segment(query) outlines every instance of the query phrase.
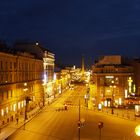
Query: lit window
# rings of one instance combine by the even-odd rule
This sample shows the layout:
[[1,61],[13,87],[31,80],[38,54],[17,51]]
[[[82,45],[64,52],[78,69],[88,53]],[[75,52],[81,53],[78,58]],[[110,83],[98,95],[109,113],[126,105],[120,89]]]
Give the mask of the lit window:
[[8,107],[6,107],[6,112],[8,115]]
[[13,107],[13,111],[16,111],[16,104],[14,104]]
[[5,110],[1,109],[1,115],[4,116],[4,111]]
[[21,106],[23,109],[24,105],[24,101],[21,102]]
[[20,102],[18,102],[18,109],[20,109]]

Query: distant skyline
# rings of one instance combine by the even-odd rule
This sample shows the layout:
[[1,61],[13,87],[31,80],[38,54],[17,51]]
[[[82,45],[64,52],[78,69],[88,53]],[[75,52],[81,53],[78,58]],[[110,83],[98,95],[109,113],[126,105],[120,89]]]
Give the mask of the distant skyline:
[[115,1],[111,0],[102,1],[84,0],[39,0],[29,0],[22,1],[14,0],[15,1],[7,0],[1,0],[0,5],[0,39],[12,44],[15,40],[25,40],[38,41],[42,43],[43,45],[54,53],[56,57],[56,60],[65,64],[72,64],[77,66],[81,66],[81,58],[84,54],[85,62],[86,66],[90,66],[99,56],[106,55],[119,55],[131,57],[140,57],[140,1],[136,0],[119,0]]

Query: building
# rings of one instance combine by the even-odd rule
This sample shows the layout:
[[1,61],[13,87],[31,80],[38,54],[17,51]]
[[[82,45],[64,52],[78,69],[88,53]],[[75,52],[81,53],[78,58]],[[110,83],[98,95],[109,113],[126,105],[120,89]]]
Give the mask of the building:
[[140,98],[140,79],[139,81],[140,77],[140,59],[132,59],[128,61],[130,62],[129,63],[134,69],[134,80],[133,78],[135,85],[136,83],[136,90],[137,96],[139,96]]
[[47,98],[51,96],[54,96],[55,92],[54,94],[54,69],[55,55],[49,50],[43,47],[42,44],[41,44],[37,42],[26,42],[28,41],[24,42],[22,41],[20,42],[16,42],[14,46],[14,49],[19,51],[28,52],[34,55],[38,58],[43,60],[43,65],[44,69],[43,80],[44,84],[43,82],[44,89],[46,99]]
[[133,71],[133,67],[129,65],[126,65],[125,60],[122,56],[118,55],[115,55],[111,56],[107,56],[101,57],[101,59],[92,66],[92,80],[94,84],[94,88],[95,86],[93,93],[94,98],[93,100],[95,105],[97,105],[101,102],[104,106],[108,106],[109,107],[114,105],[115,106],[123,105],[124,103],[124,99],[129,97],[134,92],[133,89],[133,79],[134,75]]
[[14,120],[17,116],[26,114],[27,116],[27,112],[33,110],[33,109],[42,105],[44,100],[43,97],[44,93],[42,84],[43,74],[44,69],[43,68],[43,61],[35,56],[31,54],[26,52],[12,51],[5,50],[0,52],[0,121],[1,119],[3,125],[10,122]]

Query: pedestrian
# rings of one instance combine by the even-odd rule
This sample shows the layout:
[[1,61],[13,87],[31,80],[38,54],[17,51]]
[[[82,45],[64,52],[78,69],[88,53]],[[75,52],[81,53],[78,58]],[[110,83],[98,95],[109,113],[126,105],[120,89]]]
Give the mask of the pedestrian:
[[18,123],[19,118],[18,117],[16,119],[18,125]]

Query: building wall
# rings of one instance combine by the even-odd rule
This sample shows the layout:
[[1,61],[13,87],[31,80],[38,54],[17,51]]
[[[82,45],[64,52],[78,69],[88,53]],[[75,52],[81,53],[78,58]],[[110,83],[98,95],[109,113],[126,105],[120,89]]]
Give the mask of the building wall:
[[45,51],[44,54],[43,58],[44,64],[44,74],[46,77],[46,82],[52,82],[53,81],[54,71],[54,63],[55,59],[54,54],[47,51]]
[[18,112],[18,114],[24,114],[25,108],[25,98],[28,96],[30,99],[27,111],[31,110],[37,106],[38,105],[39,105],[42,99],[43,87],[42,88],[43,70],[43,61],[38,59],[35,59],[34,56],[27,53],[22,53],[12,54],[8,53],[0,52],[0,118],[4,124],[15,119],[15,116]]
[[100,59],[99,64],[121,64],[122,60],[122,57],[119,55],[111,55],[107,56],[102,56]]
[[134,59],[132,60],[131,61],[129,64],[134,67],[134,81],[136,85],[136,91],[139,96],[140,96],[140,59],[135,59],[137,60]]
[[[47,49],[42,46],[43,45],[37,42],[17,42],[16,44],[15,42],[14,49],[19,51],[28,52],[35,55],[35,57],[43,60],[43,66],[44,70],[43,74],[43,78],[44,84],[43,82],[45,94],[47,94],[44,96],[48,96],[48,94],[54,94],[52,93],[53,89],[53,86],[49,86],[52,84],[50,83],[48,83],[53,81],[54,71],[54,67],[55,55],[52,53]],[[46,92],[51,91],[48,93]],[[49,90],[50,89],[52,90]]]
[[[125,97],[125,92],[126,88],[128,91],[128,78],[130,77],[134,77],[133,68],[130,66],[122,65],[115,65],[111,64],[103,65],[99,63],[94,65],[93,65],[92,69],[92,73],[93,77],[92,78],[93,82],[97,88],[97,90],[95,92],[95,96],[97,103],[97,104],[108,99],[112,99],[112,93],[114,96],[114,100],[118,101],[120,97],[122,100],[123,101]],[[112,86],[112,81],[114,81],[114,83]]]

